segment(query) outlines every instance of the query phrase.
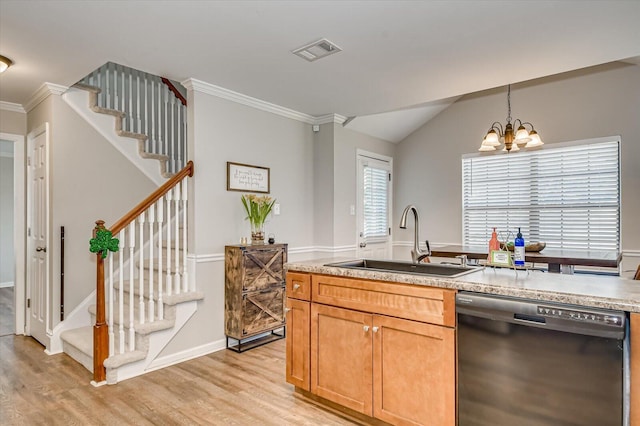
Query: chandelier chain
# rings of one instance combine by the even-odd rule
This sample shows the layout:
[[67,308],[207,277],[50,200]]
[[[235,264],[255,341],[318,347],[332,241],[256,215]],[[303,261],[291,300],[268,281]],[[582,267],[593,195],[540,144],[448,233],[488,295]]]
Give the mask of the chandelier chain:
[[508,86],[508,94],[507,98],[508,106],[508,115],[506,119],[508,124],[509,123],[510,123],[512,118],[511,115],[511,94],[510,83]]

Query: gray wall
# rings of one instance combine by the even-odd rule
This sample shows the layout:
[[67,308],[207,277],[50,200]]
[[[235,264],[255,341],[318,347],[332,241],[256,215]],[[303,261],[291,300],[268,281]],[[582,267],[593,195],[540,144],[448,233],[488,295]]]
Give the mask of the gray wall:
[[21,135],[25,135],[27,130],[27,114],[13,111],[8,111],[0,108],[0,132],[5,133],[16,134]]
[[[640,251],[640,177],[640,66],[614,63],[524,83],[512,85],[512,117],[533,122],[546,144],[616,135],[621,135],[621,171],[622,209],[621,226],[622,248],[628,255],[623,264],[624,271],[635,267]],[[415,202],[421,213],[422,238],[428,238],[433,243],[460,243],[462,238],[461,219],[461,156],[465,154],[477,152],[482,138],[493,121],[506,122],[506,87],[465,96],[400,143],[396,151],[395,214],[406,204]],[[410,230],[396,233],[395,242],[411,240]]]
[[86,122],[57,95],[51,95],[28,113],[28,130],[32,131],[44,122],[50,122],[50,170],[50,241],[49,245],[51,281],[50,285],[51,297],[50,318],[52,327],[59,323],[60,277],[60,227],[65,225],[65,310],[68,314],[95,289],[95,256],[88,251],[92,230],[97,219],[103,219],[108,226],[126,213],[154,190],[156,186]]
[[14,214],[14,190],[13,185],[14,181],[13,146],[13,142],[9,141],[0,141],[3,146],[0,149],[0,284],[8,285],[15,283],[14,254],[14,246],[13,242],[14,234],[13,220]]
[[[205,293],[205,298],[199,303],[198,310],[181,331],[164,350],[161,357],[200,346],[217,345],[224,340],[224,245],[239,243],[241,237],[250,237],[250,228],[240,200],[242,192],[226,191],[226,161],[269,167],[271,179],[271,195],[281,204],[281,215],[270,217],[265,227],[265,232],[275,234],[276,241],[288,243],[291,251],[290,258],[295,257],[296,249],[314,246],[314,200],[313,133],[310,125],[226,100],[206,93],[189,89],[188,104],[189,145],[188,151],[195,164],[195,175],[189,182],[190,209],[189,254],[194,258],[197,289]],[[313,253],[302,253],[303,257]]]

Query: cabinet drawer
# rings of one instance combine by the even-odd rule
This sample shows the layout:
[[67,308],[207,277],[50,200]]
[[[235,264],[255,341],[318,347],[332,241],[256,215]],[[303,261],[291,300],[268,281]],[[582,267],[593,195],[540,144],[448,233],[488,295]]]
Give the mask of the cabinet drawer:
[[288,297],[296,299],[309,301],[311,297],[311,292],[310,275],[308,274],[292,272],[288,272],[286,278],[286,292]]
[[455,326],[455,290],[411,285],[319,275],[311,275],[313,302],[402,318],[451,327]]

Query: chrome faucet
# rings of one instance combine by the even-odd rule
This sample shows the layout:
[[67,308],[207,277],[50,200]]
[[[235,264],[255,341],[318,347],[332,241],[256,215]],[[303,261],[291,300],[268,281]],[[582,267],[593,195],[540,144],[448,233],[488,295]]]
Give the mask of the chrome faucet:
[[418,263],[427,257],[431,255],[431,252],[428,240],[426,241],[427,251],[422,251],[419,247],[419,222],[418,211],[414,205],[408,205],[404,210],[402,214],[400,223],[399,227],[406,230],[406,226],[407,216],[410,210],[413,212],[415,222],[414,239],[414,244],[411,253],[413,263]]

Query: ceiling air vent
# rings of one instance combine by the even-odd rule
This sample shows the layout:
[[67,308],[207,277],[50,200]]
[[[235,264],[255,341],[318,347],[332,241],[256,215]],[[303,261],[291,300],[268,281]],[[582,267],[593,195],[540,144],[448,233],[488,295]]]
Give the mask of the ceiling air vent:
[[341,51],[341,49],[330,41],[326,39],[321,39],[319,40],[299,48],[292,51],[292,53],[310,62],[312,62],[316,60],[330,55]]

